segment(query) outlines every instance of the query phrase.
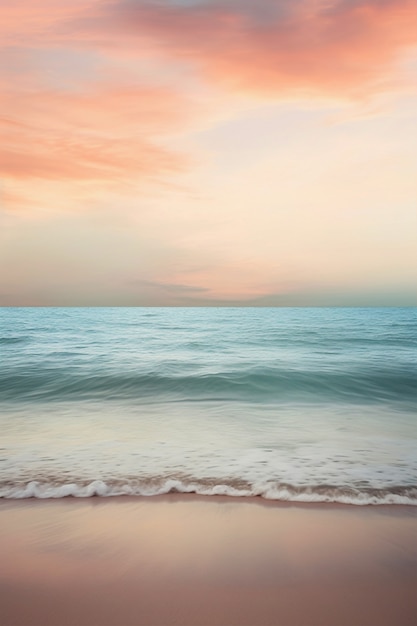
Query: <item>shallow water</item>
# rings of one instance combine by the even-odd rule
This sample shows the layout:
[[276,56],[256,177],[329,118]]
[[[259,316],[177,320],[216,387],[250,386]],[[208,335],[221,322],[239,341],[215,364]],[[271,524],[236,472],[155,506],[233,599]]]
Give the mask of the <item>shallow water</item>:
[[350,502],[360,504],[389,502],[417,504],[417,313],[413,308],[355,309],[249,308],[0,308],[1,497],[48,497],[163,493],[172,490],[209,494],[257,495],[282,500]]

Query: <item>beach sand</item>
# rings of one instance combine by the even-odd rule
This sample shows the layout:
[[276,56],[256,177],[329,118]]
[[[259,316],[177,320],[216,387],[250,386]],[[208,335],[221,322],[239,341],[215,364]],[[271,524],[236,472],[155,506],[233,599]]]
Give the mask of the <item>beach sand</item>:
[[299,505],[270,502],[257,498],[202,497],[172,494],[148,498],[105,498],[9,501],[0,501],[0,622],[2,626],[293,626],[409,626],[417,624],[417,508],[402,506]]

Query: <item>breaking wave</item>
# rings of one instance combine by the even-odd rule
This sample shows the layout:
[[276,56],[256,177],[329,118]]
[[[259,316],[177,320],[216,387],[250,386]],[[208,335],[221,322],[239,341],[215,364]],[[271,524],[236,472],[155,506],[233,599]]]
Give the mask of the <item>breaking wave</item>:
[[0,483],[0,498],[17,499],[35,498],[44,499],[56,499],[68,497],[85,498],[93,497],[134,496],[146,497],[174,493],[193,493],[207,496],[252,497],[260,497],[270,500],[286,502],[315,503],[339,503],[357,505],[367,505],[400,504],[417,506],[417,485],[401,486],[392,486],[388,488],[382,488],[324,485],[292,485],[275,482],[252,484],[242,480],[194,479],[190,477],[174,478],[163,477],[138,480],[100,480],[71,482],[37,481],[10,483]]

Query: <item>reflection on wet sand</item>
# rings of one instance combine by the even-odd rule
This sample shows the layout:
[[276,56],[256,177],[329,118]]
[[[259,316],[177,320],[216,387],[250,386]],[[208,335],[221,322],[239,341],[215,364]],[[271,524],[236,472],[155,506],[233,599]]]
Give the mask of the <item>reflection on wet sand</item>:
[[152,498],[71,499],[52,501],[0,502],[1,536],[0,598],[7,624],[101,626],[127,624],[206,624],[210,626],[229,624],[339,624],[412,625],[417,609],[413,588],[417,582],[417,540],[416,509],[412,507],[360,507],[329,505],[281,505],[260,500],[172,495]]

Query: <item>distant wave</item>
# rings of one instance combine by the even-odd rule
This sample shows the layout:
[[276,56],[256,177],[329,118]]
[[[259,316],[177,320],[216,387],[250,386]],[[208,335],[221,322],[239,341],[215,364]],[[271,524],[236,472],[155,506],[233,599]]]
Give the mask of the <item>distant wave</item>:
[[29,340],[27,337],[19,336],[0,336],[0,345],[10,345],[27,342]]
[[17,499],[33,498],[46,499],[73,497],[87,498],[97,496],[101,497],[122,496],[151,496],[172,493],[194,493],[207,496],[218,495],[237,497],[249,497],[258,496],[270,500],[289,502],[318,503],[322,502],[361,505],[400,504],[417,506],[417,485],[401,486],[385,488],[355,487],[328,485],[306,485],[300,486],[269,482],[261,484],[253,484],[238,480],[200,479],[196,480],[191,477],[173,478],[162,477],[139,480],[103,480],[68,482],[46,481],[36,481],[12,483],[0,483],[0,498]]
[[249,368],[209,373],[176,374],[127,371],[121,372],[90,370],[83,367],[58,368],[54,367],[19,368],[3,373],[0,383],[0,401],[64,401],[89,399],[158,401],[165,400],[203,400],[286,401],[364,403],[417,402],[416,371],[398,366],[389,368],[333,369],[329,367],[320,371],[313,371],[275,367]]

